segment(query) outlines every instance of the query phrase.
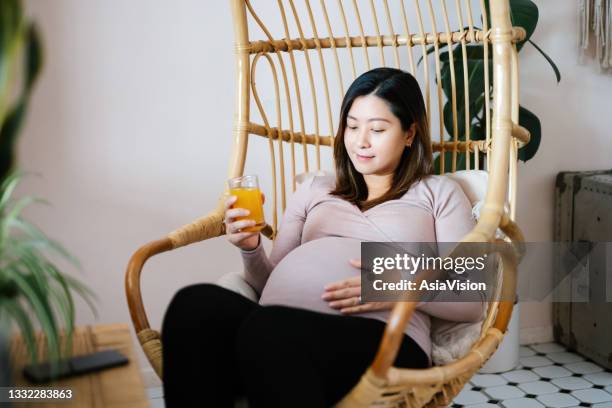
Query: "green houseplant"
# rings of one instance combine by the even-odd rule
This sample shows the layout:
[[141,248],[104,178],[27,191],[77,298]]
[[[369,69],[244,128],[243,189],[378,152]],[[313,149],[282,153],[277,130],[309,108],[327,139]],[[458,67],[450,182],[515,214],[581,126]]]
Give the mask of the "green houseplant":
[[[484,50],[482,46],[468,44],[466,55],[468,70],[470,140],[485,140],[485,95],[484,72]],[[451,65],[449,53],[453,55],[453,64],[455,72],[457,101],[463,101],[465,97],[464,90],[464,59],[461,44],[457,44],[449,51],[445,43],[438,48],[444,51],[440,52],[441,68],[441,84],[446,100],[443,110],[444,127],[449,135],[454,135],[452,104]],[[557,67],[550,57],[537,45],[531,39],[537,25],[539,16],[538,7],[530,0],[510,0],[511,17],[513,25],[523,27],[526,31],[526,39],[515,45],[519,53],[528,42],[543,56],[553,69],[557,82],[561,81],[561,75]],[[531,137],[530,142],[519,150],[519,159],[523,161],[530,160],[537,152],[541,138],[541,123],[536,115],[523,106],[519,107],[519,124],[529,130]],[[465,141],[467,132],[464,119],[465,115],[465,108],[462,103],[457,106],[458,141]],[[445,169],[451,169],[452,157],[452,152],[445,152]],[[465,169],[465,154],[457,157],[457,169]],[[493,74],[492,63],[492,50],[489,44],[489,72]],[[437,156],[435,163],[436,169],[439,170],[441,156]],[[485,8],[489,15],[489,0],[485,0]],[[429,47],[427,54],[434,52],[434,47]],[[481,166],[484,165],[485,160],[480,160]],[[490,95],[492,95],[492,86],[490,85]],[[487,21],[491,21],[490,16]]]
[[[32,203],[44,203],[44,200],[29,196],[16,199],[13,194],[24,174],[15,169],[15,146],[33,86],[42,65],[42,51],[38,33],[34,24],[25,19],[21,2],[17,0],[1,0],[0,5],[0,336],[5,335],[0,341],[6,348],[12,327],[17,325],[33,362],[38,360],[35,331],[39,325],[46,336],[46,347],[50,361],[56,361],[66,351],[70,350],[75,313],[73,293],[80,294],[93,309],[93,293],[77,280],[59,270],[52,259],[64,259],[79,269],[79,262],[57,242],[47,236],[33,224],[22,217],[23,210]],[[61,342],[63,328],[66,341]],[[10,379],[0,379],[5,385]],[[0,350],[0,358],[7,353]],[[6,376],[8,371],[3,368],[2,372]]]

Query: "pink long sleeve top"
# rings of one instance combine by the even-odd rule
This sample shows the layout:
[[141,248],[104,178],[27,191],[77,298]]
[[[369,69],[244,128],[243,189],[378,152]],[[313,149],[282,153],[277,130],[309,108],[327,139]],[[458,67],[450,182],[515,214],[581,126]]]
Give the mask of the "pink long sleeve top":
[[[349,264],[350,258],[361,258],[360,245],[361,241],[380,242],[459,242],[474,226],[470,203],[458,183],[444,176],[432,175],[416,183],[400,198],[382,203],[363,212],[354,204],[329,194],[335,186],[335,176],[317,176],[302,183],[289,199],[269,257],[261,244],[252,251],[241,251],[246,281],[261,295],[259,303],[263,305],[275,304],[302,308],[325,313],[341,314],[321,298],[326,284],[350,277],[359,276],[360,271]],[[420,302],[405,331],[427,353],[431,366],[431,317],[454,322],[476,322],[482,319],[485,304],[483,296],[480,302]],[[389,317],[390,309],[353,315],[387,321]]]

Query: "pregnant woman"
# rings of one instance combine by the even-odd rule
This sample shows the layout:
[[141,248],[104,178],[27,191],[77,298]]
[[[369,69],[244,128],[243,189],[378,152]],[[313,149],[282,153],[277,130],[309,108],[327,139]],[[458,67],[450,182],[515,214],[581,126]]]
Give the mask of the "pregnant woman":
[[[229,241],[240,249],[244,264],[246,280],[261,297],[256,303],[232,291],[213,284],[198,284],[181,289],[172,299],[164,319],[162,331],[163,344],[164,392],[167,407],[232,407],[237,396],[246,396],[250,407],[260,408],[289,407],[330,407],[340,400],[358,381],[375,357],[393,302],[360,303],[360,242],[458,242],[474,225],[469,201],[457,183],[445,177],[432,174],[432,153],[424,103],[418,83],[412,75],[398,69],[380,68],[365,73],[354,81],[343,100],[334,148],[336,176],[318,176],[303,182],[289,199],[270,255],[266,255],[258,232],[241,232],[242,228],[254,225],[252,221],[234,219],[249,214],[247,210],[231,207],[236,197],[230,197],[226,203],[225,223]],[[432,316],[455,322],[474,322],[482,319],[484,302],[421,302],[408,325],[394,366],[409,368],[425,368],[431,366],[430,320]]]

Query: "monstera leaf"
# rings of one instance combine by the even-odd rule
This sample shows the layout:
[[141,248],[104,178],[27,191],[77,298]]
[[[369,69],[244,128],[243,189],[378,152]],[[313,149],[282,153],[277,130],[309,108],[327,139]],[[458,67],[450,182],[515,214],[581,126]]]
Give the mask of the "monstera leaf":
[[[467,45],[465,58],[468,71],[468,83],[469,99],[466,105],[465,100],[464,54],[460,44],[455,45],[450,51],[445,43],[437,47],[440,51],[441,71],[441,85],[446,99],[443,109],[443,121],[445,130],[453,139],[456,133],[459,141],[465,141],[468,133],[471,140],[484,140],[486,131],[484,127],[485,119],[484,47],[476,45]],[[535,43],[531,39],[537,25],[539,17],[538,7],[530,0],[510,0],[511,18],[513,26],[523,27],[526,31],[526,38],[517,45],[517,51],[521,50],[529,42],[545,59],[552,68],[558,83],[562,79],[558,68],[549,56]],[[519,150],[519,159],[526,161],[532,159],[537,152],[541,138],[541,124],[536,115],[522,106],[519,107],[519,124],[527,129],[531,134],[530,142]],[[444,167],[446,171],[452,168],[452,152],[446,152],[444,156],[440,155],[436,158],[435,166],[437,171],[441,166],[440,160],[445,160]],[[455,95],[456,105],[454,110],[452,102],[453,97],[451,68],[454,68],[455,80]],[[465,168],[465,158],[461,154],[457,159],[457,169]],[[489,70],[492,78],[492,50],[489,44]],[[489,0],[485,0],[485,8],[489,15]],[[434,47],[429,47],[426,53],[428,55],[435,51]],[[480,160],[481,166],[485,165],[484,160]],[[492,95],[492,88],[489,88],[489,94]]]

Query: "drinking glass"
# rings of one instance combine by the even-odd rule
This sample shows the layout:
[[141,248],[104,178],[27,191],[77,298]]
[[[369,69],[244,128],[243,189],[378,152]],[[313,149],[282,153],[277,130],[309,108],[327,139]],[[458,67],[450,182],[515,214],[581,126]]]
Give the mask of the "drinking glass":
[[244,175],[244,176],[233,178],[228,180],[230,195],[234,195],[238,198],[233,204],[231,208],[243,208],[249,210],[251,214],[244,216],[236,217],[236,220],[250,219],[256,221],[255,225],[247,227],[241,229],[241,232],[259,232],[265,225],[262,197],[259,187],[258,179],[256,175]]

